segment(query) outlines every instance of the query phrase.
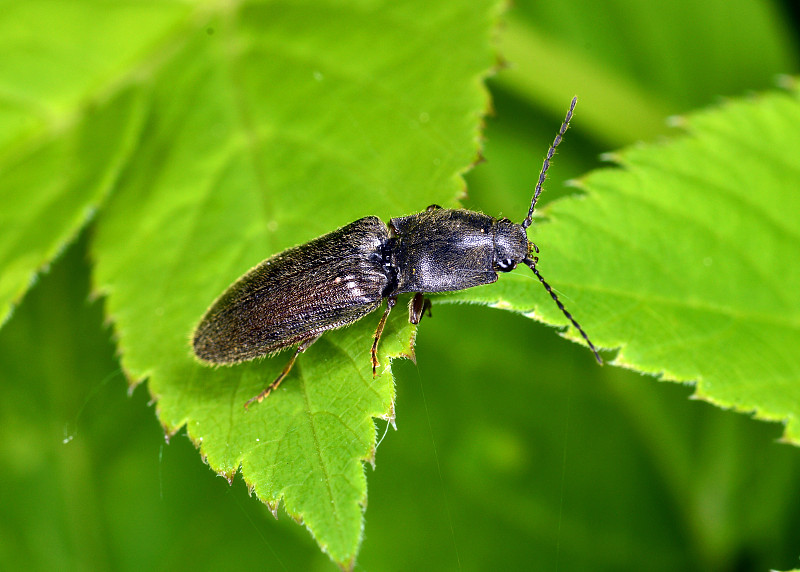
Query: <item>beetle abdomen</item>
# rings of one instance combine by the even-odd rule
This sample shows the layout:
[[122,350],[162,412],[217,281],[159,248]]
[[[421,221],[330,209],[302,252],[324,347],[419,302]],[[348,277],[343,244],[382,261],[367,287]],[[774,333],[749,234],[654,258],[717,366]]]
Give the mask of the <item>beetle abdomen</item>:
[[378,217],[366,217],[303,245],[286,250],[264,261],[240,278],[212,304],[193,334],[193,345],[196,356],[206,362],[220,364],[235,363],[274,353],[317,336],[322,332],[351,324],[378,307],[390,279],[382,258],[382,248],[388,239],[388,228]]

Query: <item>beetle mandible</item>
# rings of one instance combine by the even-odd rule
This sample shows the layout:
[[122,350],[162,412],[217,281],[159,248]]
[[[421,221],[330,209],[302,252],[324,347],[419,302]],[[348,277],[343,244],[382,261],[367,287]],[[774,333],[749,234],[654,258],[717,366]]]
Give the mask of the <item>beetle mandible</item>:
[[376,329],[371,350],[373,376],[378,368],[377,348],[385,323],[400,294],[415,293],[409,304],[409,321],[416,325],[430,305],[425,293],[448,292],[496,282],[499,272],[510,272],[521,262],[530,268],[560,309],[584,339],[601,365],[602,360],[596,348],[582,328],[567,310],[537,269],[539,248],[526,237],[551,160],[569,125],[578,98],[573,98],[566,116],[545,157],[527,216],[521,224],[463,209],[444,209],[434,204],[422,213],[391,219],[388,226],[376,216],[365,217],[307,243],[284,251],[265,260],[237,280],[215,301],[199,323],[192,336],[194,354],[203,362],[210,364],[233,364],[272,354],[296,345],[294,353],[278,377],[259,394],[246,402],[245,409],[254,401],[261,401],[277,388],[290,371],[296,359],[326,331],[350,325],[377,309],[385,298],[388,303]]

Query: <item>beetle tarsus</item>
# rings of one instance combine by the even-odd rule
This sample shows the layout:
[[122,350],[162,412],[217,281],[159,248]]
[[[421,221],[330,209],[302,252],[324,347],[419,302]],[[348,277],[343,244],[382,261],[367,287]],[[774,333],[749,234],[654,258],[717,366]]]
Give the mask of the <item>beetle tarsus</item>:
[[248,410],[250,405],[255,402],[261,403],[272,391],[276,389],[288,374],[297,356],[297,353],[295,353],[287,366],[275,380],[265,389],[260,393],[247,401],[244,406],[245,410]]
[[245,410],[248,410],[249,406],[254,402],[260,403],[262,401],[273,391],[278,388],[281,383],[290,372],[299,354],[304,352],[308,347],[318,340],[321,334],[300,343],[299,345],[294,353],[284,368],[275,380],[260,393],[247,401],[244,406]]

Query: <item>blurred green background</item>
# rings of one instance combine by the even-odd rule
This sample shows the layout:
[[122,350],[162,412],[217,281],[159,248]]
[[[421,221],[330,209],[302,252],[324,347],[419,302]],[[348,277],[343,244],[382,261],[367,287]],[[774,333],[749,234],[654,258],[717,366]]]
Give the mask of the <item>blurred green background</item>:
[[[587,350],[553,335],[553,330],[517,315],[481,307],[437,305],[418,331],[417,362],[395,361],[398,432],[390,430],[378,450],[375,470],[366,467],[370,497],[358,570],[483,570],[494,569],[573,570],[763,570],[797,568],[800,549],[800,456],[795,448],[777,443],[782,429],[688,399],[693,390],[609,367],[598,368]],[[333,569],[307,532],[281,513],[277,523],[264,506],[249,497],[239,478],[230,486],[202,464],[192,444],[180,434],[166,444],[144,385],[129,396],[102,313],[102,301],[89,299],[86,231],[37,283],[0,333],[0,467],[5,478],[0,491],[0,562],[3,568],[83,570],[110,569]],[[572,94],[581,98],[574,123],[555,163],[543,203],[570,192],[562,183],[599,165],[601,152],[669,134],[665,117],[775,85],[777,74],[797,74],[800,39],[796,2],[730,1],[655,3],[640,1],[542,3],[517,1],[497,39],[507,66],[490,82],[495,109],[486,126],[485,162],[470,173],[467,207],[519,219],[526,209],[539,163]]]

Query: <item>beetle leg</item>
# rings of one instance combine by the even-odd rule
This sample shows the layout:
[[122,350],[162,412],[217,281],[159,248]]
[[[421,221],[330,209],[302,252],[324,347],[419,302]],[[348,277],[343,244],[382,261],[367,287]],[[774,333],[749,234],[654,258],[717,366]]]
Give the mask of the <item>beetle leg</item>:
[[319,334],[300,343],[291,358],[277,378],[265,389],[256,396],[248,400],[244,406],[246,411],[253,402],[260,402],[264,399],[274,390],[278,388],[278,387],[291,370],[299,354],[302,353],[316,341],[317,341],[322,334]]
[[435,210],[442,209],[442,208],[440,205],[436,204],[431,204],[433,205],[429,205],[426,209],[426,212],[430,212]]
[[428,317],[432,316],[431,310],[432,304],[429,298],[426,298],[423,293],[416,293],[409,303],[409,322],[413,324],[419,324],[423,315],[427,311]]
[[396,296],[389,296],[387,299],[387,307],[379,322],[378,326],[377,326],[371,351],[371,357],[373,373],[374,377],[377,371],[377,367],[380,365],[377,356],[377,352],[378,344],[384,328],[386,321],[391,310],[396,303]]

